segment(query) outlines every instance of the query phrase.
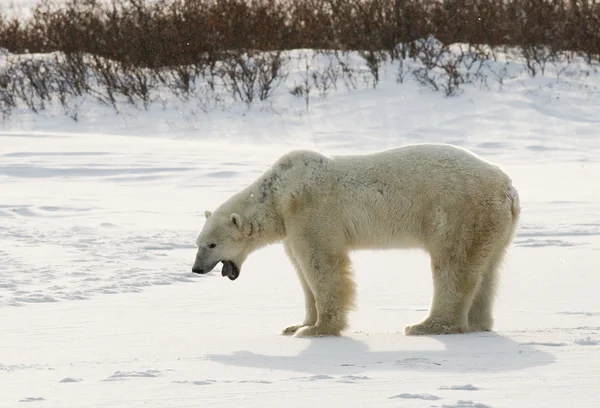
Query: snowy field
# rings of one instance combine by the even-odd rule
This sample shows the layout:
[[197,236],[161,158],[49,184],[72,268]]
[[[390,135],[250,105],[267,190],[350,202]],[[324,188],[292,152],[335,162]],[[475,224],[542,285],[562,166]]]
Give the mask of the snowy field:
[[[87,100],[77,123],[51,109],[38,116],[22,109],[0,124],[0,407],[303,407],[310,406],[381,407],[597,407],[600,396],[600,302],[600,72],[567,76],[557,67],[534,79],[524,73],[485,89],[466,85],[464,94],[449,98],[409,81],[396,85],[393,72],[385,72],[379,87],[314,97],[307,112],[303,101],[288,94],[292,76],[271,102],[245,111],[237,107],[204,113],[192,104],[154,105],[147,111],[124,108],[119,114]],[[304,319],[303,297],[299,283],[279,244],[251,255],[235,283],[221,277],[218,270],[202,277],[191,273],[197,235],[209,210],[257,177],[283,153],[296,148],[311,148],[327,154],[370,152],[420,142],[446,142],[465,147],[502,166],[511,175],[521,196],[522,216],[519,231],[503,269],[493,333],[422,337],[405,337],[404,327],[425,318],[432,293],[428,256],[420,251],[357,252],[352,255],[358,288],[357,309],[350,315],[351,326],[342,338],[302,339],[279,336],[279,330]]]

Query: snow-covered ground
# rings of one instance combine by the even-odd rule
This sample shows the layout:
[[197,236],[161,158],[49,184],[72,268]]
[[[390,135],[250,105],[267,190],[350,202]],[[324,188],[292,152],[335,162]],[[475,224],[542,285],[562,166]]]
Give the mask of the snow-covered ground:
[[[460,96],[448,98],[419,86],[410,78],[399,86],[391,69],[376,89],[343,90],[312,99],[309,110],[284,88],[293,86],[293,75],[271,104],[205,113],[190,104],[167,108],[155,104],[147,111],[124,108],[118,115],[87,100],[77,123],[50,110],[38,116],[22,109],[0,124],[0,407],[275,407],[338,406],[365,407],[598,407],[600,362],[600,73],[556,77],[557,69],[535,79],[523,74],[484,90],[470,84]],[[190,272],[195,253],[194,240],[204,221],[203,214],[258,176],[281,154],[293,148],[312,148],[327,154],[367,152],[419,142],[444,142],[463,146],[504,167],[519,190],[523,209],[518,233],[503,270],[494,333],[406,338],[403,328],[424,318],[431,298],[431,282],[427,255],[417,251],[366,251],[352,254],[358,287],[358,309],[351,314],[351,327],[342,338],[301,339],[279,336],[280,330],[303,319],[303,297],[296,276],[280,245],[268,247],[250,256],[239,279],[232,283],[217,272],[200,277]]]

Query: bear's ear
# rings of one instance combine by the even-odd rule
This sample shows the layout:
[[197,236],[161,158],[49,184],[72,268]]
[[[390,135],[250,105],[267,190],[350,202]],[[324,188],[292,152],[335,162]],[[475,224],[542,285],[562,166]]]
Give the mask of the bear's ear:
[[249,220],[246,220],[246,222],[243,222],[242,218],[239,214],[235,213],[232,213],[230,217],[231,222],[241,230],[242,230],[245,235],[249,237],[253,235],[253,232],[254,228],[252,224]]
[[212,212],[207,210],[207,211],[204,212],[205,218],[209,218],[211,216]]
[[231,222],[239,228],[243,227],[242,226],[242,220],[240,215],[236,213],[232,213],[230,217]]

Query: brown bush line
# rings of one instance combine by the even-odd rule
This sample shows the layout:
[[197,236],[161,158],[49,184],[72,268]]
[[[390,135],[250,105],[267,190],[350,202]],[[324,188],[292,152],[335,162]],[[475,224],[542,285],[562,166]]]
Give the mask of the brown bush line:
[[222,59],[222,53],[234,50],[258,50],[265,51],[307,48],[316,49],[357,50],[374,59],[379,51],[386,51],[394,59],[402,51],[414,56],[414,50],[401,48],[397,44],[411,44],[415,40],[432,36],[447,44],[455,43],[518,46],[535,58],[537,47],[558,51],[575,51],[584,54],[590,61],[600,56],[600,0],[284,0],[114,0],[110,3],[93,0],[72,0],[58,3],[44,0],[36,6],[31,18],[9,18],[0,13],[0,46],[15,54],[61,51],[67,54],[92,54],[129,65],[154,68],[203,63],[208,65]]
[[[120,112],[122,104],[148,109],[165,90],[186,102],[193,98],[203,112],[232,101],[250,104],[268,99],[288,76],[292,49],[311,49],[315,52],[301,51],[300,79],[296,76],[288,92],[303,99],[308,110],[312,95],[324,96],[341,82],[351,91],[359,86],[376,87],[379,83],[381,66],[391,59],[398,66],[397,82],[402,83],[409,74],[420,84],[450,96],[460,94],[465,83],[487,88],[492,75],[501,86],[508,73],[507,69],[493,70],[487,63],[504,59],[519,61],[530,75],[544,74],[546,68],[572,59],[584,60],[597,66],[600,62],[600,0],[480,0],[476,1],[370,0],[109,0],[70,0],[66,4],[43,0],[28,19],[9,19],[0,13],[0,115],[4,120],[20,105],[38,113],[58,102],[67,116],[79,121],[79,109],[89,97]],[[329,60],[321,66],[310,62],[320,54]],[[361,57],[362,68],[351,63],[351,55]]]

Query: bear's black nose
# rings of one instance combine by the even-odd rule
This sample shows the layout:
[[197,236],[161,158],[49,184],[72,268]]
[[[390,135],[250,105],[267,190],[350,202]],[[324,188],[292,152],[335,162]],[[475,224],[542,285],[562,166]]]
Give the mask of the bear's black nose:
[[192,270],[193,273],[203,274],[204,273],[204,269],[198,268],[193,267]]

